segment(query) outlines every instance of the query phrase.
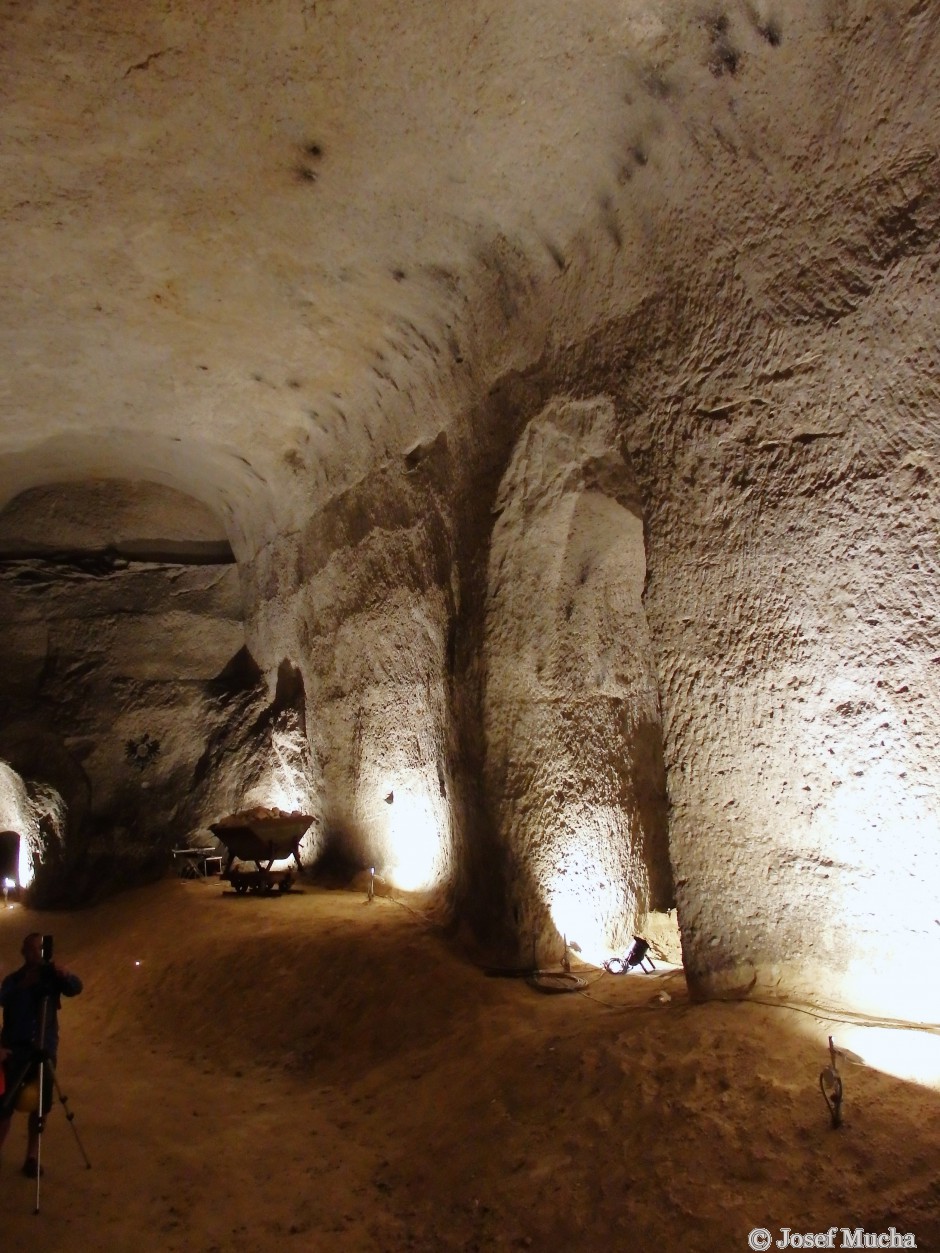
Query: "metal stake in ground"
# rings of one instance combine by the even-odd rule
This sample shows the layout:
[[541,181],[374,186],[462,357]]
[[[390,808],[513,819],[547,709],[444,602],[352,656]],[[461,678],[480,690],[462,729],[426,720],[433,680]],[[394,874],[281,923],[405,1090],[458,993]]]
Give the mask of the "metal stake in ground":
[[830,1060],[830,1065],[821,1072],[819,1079],[820,1089],[829,1110],[832,1129],[841,1127],[842,1113],[843,1087],[842,1080],[837,1067],[837,1052],[834,1045],[832,1036],[828,1037]]

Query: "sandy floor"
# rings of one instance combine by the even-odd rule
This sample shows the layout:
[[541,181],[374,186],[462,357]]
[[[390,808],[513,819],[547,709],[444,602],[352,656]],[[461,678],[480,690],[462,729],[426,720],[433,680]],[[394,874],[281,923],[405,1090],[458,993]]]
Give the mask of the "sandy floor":
[[940,1248],[940,1094],[856,1065],[846,1069],[845,1126],[833,1132],[817,1085],[831,1025],[785,1009],[748,1005],[689,1005],[680,973],[596,977],[583,995],[543,995],[518,980],[488,978],[456,954],[418,916],[392,901],[312,888],[275,898],[235,897],[218,882],[169,880],[81,913],[36,915],[18,906],[0,912],[0,974],[14,966],[21,936],[32,928],[55,933],[57,957],[83,975],[86,992],[63,1007],[59,1078],[93,1168],[87,1171],[61,1107],[54,1108],[44,1140],[41,1213],[34,1215],[35,1185],[19,1176],[26,1119],[17,1115],[0,1172],[0,1246],[4,1250],[250,1251],[287,1248],[337,1250],[744,1250],[752,1227],[821,1232],[833,1225],[914,1232],[920,1248]]

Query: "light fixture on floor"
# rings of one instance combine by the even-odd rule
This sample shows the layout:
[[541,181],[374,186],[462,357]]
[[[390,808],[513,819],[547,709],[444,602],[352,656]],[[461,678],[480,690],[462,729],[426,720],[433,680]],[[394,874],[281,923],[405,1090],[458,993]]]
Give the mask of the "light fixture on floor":
[[[626,974],[632,969],[638,968],[648,973],[652,973],[655,969],[654,963],[648,955],[650,944],[641,937],[634,936],[632,945],[623,957],[614,957],[607,960],[604,964],[604,969],[611,974]],[[648,972],[645,963],[649,965]]]

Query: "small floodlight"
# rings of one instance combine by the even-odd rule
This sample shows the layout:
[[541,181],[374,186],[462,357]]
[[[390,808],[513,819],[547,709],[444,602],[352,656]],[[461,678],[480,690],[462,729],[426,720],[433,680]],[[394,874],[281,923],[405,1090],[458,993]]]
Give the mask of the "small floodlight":
[[648,955],[650,944],[641,937],[634,936],[632,945],[625,958],[626,966],[631,969],[638,966],[642,970],[646,970],[645,962],[649,962],[649,972],[653,972],[656,968]]
[[9,891],[17,886],[14,879],[5,876],[2,881],[3,898],[5,907],[7,906],[8,902]]
[[[650,945],[646,940],[634,935],[632,945],[624,957],[613,957],[603,964],[609,974],[624,974],[637,968],[651,974],[655,969],[654,963],[648,955]],[[648,971],[645,962],[649,967]]]

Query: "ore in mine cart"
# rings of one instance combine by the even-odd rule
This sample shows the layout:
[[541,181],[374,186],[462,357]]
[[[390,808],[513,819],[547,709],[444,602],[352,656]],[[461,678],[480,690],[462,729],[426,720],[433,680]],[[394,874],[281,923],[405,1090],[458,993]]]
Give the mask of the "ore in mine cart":
[[[257,808],[226,817],[208,828],[225,846],[228,855],[222,877],[230,883],[237,894],[256,893],[270,894],[276,890],[282,893],[289,891],[299,867],[299,842],[314,820],[312,816],[295,813],[288,814],[276,809]],[[293,859],[293,867],[273,869],[273,863]]]

